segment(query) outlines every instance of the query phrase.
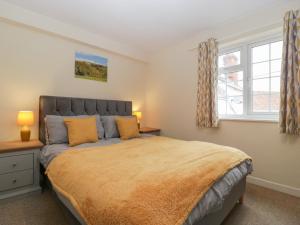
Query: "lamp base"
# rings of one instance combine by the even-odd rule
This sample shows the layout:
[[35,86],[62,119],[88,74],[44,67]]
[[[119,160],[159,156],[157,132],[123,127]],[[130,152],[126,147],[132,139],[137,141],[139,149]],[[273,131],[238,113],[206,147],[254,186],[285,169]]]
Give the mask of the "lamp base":
[[20,134],[21,138],[21,141],[24,142],[30,141],[30,137],[31,131],[29,130],[21,130]]

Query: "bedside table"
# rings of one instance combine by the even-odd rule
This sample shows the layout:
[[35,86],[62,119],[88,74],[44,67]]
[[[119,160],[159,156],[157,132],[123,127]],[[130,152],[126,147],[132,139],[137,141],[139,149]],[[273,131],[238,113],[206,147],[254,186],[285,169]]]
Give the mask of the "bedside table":
[[158,136],[160,136],[160,129],[147,127],[141,127],[139,130],[141,134],[150,134]]
[[0,199],[2,199],[29,192],[34,191],[40,190],[39,181],[39,157],[40,149],[43,145],[39,140],[33,140],[28,142],[15,141],[7,142],[0,142]]

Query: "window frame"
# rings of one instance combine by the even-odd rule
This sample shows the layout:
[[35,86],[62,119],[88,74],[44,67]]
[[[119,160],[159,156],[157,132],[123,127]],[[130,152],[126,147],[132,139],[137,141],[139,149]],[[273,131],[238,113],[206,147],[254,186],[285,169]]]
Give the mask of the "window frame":
[[233,52],[240,51],[240,65],[233,66],[228,68],[218,68],[218,78],[221,73],[226,73],[239,71],[243,71],[243,114],[239,115],[235,115],[219,114],[218,115],[221,120],[238,120],[261,121],[265,121],[278,122],[279,118],[279,112],[253,112],[252,82],[252,48],[266,44],[270,44],[274,42],[283,41],[282,34],[278,33],[273,35],[259,38],[252,39],[249,41],[242,42],[219,49],[218,57],[225,54],[229,54]]

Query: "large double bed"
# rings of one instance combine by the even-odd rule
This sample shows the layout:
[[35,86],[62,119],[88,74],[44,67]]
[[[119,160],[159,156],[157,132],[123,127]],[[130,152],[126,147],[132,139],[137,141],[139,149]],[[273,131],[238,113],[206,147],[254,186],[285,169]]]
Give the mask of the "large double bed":
[[47,96],[41,96],[39,106],[39,138],[45,145],[41,152],[41,163],[46,172],[54,191],[64,206],[68,209],[79,224],[107,225],[126,224],[153,224],[214,225],[220,225],[225,218],[237,203],[242,201],[246,183],[246,177],[252,170],[251,159],[241,152],[233,148],[202,142],[182,141],[169,138],[144,135],[138,138],[124,141],[119,138],[103,138],[95,143],[88,143],[70,147],[67,143],[53,144],[46,144],[45,118],[47,115],[70,116],[95,115],[105,116],[109,115],[132,116],[132,101],[119,101]]

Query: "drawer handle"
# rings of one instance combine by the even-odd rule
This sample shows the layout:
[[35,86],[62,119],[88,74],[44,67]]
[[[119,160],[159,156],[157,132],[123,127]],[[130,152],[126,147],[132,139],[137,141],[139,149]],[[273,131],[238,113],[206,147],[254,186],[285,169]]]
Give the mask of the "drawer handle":
[[18,165],[15,163],[13,163],[12,166],[14,168]]
[[14,184],[18,181],[15,179],[11,182]]

